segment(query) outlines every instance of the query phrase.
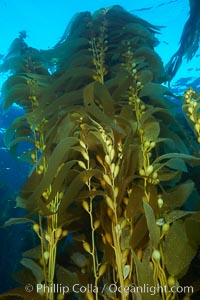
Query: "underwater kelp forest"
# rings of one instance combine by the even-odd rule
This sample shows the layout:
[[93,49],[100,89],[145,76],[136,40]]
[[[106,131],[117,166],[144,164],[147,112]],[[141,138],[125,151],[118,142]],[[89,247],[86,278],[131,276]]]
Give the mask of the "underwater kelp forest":
[[[19,271],[13,275],[18,284],[16,288],[1,295],[0,299],[42,299],[46,300],[83,299],[148,300],[199,299],[200,285],[200,214],[199,210],[200,134],[200,93],[189,87],[181,97],[173,94],[163,83],[168,80],[161,59],[154,49],[158,42],[156,35],[161,29],[125,11],[120,5],[98,10],[94,13],[82,12],[75,16],[60,40],[51,50],[37,50],[26,45],[26,32],[21,32],[13,42],[1,68],[2,72],[11,72],[2,89],[3,104],[5,112],[15,103],[24,108],[24,114],[16,118],[6,132],[4,139],[6,145],[15,156],[21,143],[30,144],[20,158],[31,164],[31,171],[16,200],[16,207],[23,208],[23,217],[6,220],[5,229],[26,224],[24,235],[35,235],[35,240],[21,256]],[[179,100],[179,107],[174,103],[174,99]]]

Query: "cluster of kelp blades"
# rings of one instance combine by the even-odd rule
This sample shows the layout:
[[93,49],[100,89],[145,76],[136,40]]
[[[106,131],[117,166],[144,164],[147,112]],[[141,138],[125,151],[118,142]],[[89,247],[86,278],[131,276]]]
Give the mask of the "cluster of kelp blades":
[[[165,80],[163,66],[161,60],[154,50],[157,40],[154,35],[160,29],[132,15],[118,6],[114,7],[97,11],[92,15],[88,12],[77,15],[70,25],[60,41],[54,48],[47,51],[40,51],[27,46],[22,34],[14,41],[2,67],[13,72],[3,86],[4,109],[8,109],[14,102],[24,108],[25,114],[15,120],[7,131],[5,142],[11,151],[15,152],[18,144],[25,141],[31,144],[30,150],[21,156],[32,164],[33,168],[17,199],[17,207],[25,208],[26,214],[22,219],[10,219],[5,225],[21,222],[29,222],[39,239],[38,246],[22,254],[21,264],[25,267],[18,275],[18,279],[22,286],[1,296],[0,299],[27,299],[27,294],[24,290],[24,284],[51,286],[55,283],[61,285],[67,285],[71,290],[65,295],[45,289],[39,293],[34,292],[30,295],[36,299],[135,299],[140,296],[126,287],[135,286],[167,286],[169,289],[164,289],[154,295],[140,292],[141,300],[160,299],[177,299],[184,296],[170,291],[170,287],[183,284],[198,286],[198,278],[192,267],[192,262],[197,255],[199,243],[200,213],[181,210],[188,197],[199,197],[192,178],[192,169],[198,170],[200,161],[193,153],[198,151],[198,144],[189,128],[186,134],[182,114],[174,113],[175,109],[169,97],[173,96],[161,83]],[[185,96],[185,111],[188,118],[192,123],[188,99],[193,97],[198,107],[198,96],[194,93]],[[73,294],[73,284],[87,286],[89,282],[95,289]],[[121,288],[120,292],[108,289],[112,283]],[[198,123],[198,108],[193,115],[194,123]],[[190,293],[185,296],[189,300]],[[67,236],[70,241],[66,243]]]

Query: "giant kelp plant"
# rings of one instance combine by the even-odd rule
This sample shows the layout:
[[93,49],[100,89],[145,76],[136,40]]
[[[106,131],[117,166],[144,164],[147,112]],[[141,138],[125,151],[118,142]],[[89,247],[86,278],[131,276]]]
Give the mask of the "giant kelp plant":
[[[177,112],[171,100],[173,96],[161,83],[165,80],[162,61],[153,49],[157,42],[155,35],[160,29],[114,5],[114,7],[99,10],[92,15],[88,12],[78,14],[73,20],[63,36],[52,50],[42,51],[27,47],[24,32],[14,41],[10,51],[6,57],[2,69],[13,72],[5,83],[2,90],[5,110],[15,103],[23,107],[25,114],[14,121],[5,137],[5,142],[14,154],[17,146],[22,141],[30,142],[30,150],[21,156],[32,164],[33,168],[16,201],[18,206],[25,209],[25,217],[20,219],[10,219],[5,225],[28,221],[38,237],[38,246],[23,253],[21,263],[24,268],[18,275],[19,288],[2,295],[0,299],[26,299],[31,296],[35,299],[57,300],[66,299],[129,299],[156,300],[189,299],[193,290],[180,290],[181,285],[193,286],[195,295],[199,289],[198,268],[198,254],[200,222],[200,213],[181,209],[189,196],[199,200],[199,195],[193,180],[193,171],[198,172],[200,163],[198,151],[200,127],[199,116],[199,95],[190,89],[186,92],[183,106],[187,120],[198,136],[198,141],[184,122],[182,114]],[[32,284],[35,291],[29,294],[23,289],[25,284]],[[61,289],[67,286],[66,295]]]

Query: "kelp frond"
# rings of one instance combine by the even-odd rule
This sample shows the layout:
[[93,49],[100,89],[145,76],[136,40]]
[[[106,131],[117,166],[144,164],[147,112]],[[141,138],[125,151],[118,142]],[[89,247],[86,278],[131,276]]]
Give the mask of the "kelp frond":
[[[193,165],[199,171],[200,158],[191,152],[197,143],[190,138],[178,124],[177,117],[171,109],[168,95],[173,96],[161,83],[163,79],[163,66],[161,60],[154,50],[156,39],[154,35],[158,28],[116,6],[106,9],[101,9],[92,15],[88,12],[77,15],[59,42],[50,51],[39,51],[27,47],[21,58],[7,58],[6,64],[13,62],[13,73],[3,86],[4,110],[8,109],[14,102],[24,108],[25,114],[15,120],[8,130],[5,139],[7,145],[13,152],[21,141],[30,142],[31,146],[26,155],[33,168],[18,196],[16,206],[25,209],[27,214],[23,218],[7,221],[6,226],[16,223],[30,222],[33,231],[38,238],[38,246],[23,254],[21,262],[24,268],[22,273],[29,284],[40,284],[46,286],[69,284],[70,289],[68,294],[64,296],[44,289],[41,299],[74,299],[73,284],[85,285],[89,282],[98,289],[75,294],[76,299],[115,299],[128,300],[138,296],[143,300],[151,300],[152,295],[130,290],[135,286],[166,286],[155,294],[155,300],[169,300],[180,299],[179,294],[170,290],[171,286],[176,286],[184,280],[197,281],[197,277],[191,279],[189,270],[200,243],[199,236],[199,213],[182,210],[184,203],[191,197],[200,197],[193,181]],[[199,95],[191,89],[185,93],[183,109],[190,124],[199,140]],[[23,299],[27,298],[20,289],[1,296],[0,300],[19,295]],[[113,290],[108,289],[114,283],[117,288]],[[51,67],[55,68],[53,72],[49,71]]]

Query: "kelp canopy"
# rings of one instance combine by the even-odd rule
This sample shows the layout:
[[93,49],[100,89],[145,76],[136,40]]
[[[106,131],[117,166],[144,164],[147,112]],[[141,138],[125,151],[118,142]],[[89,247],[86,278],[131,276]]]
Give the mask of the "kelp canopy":
[[[160,29],[127,12],[119,6],[98,10],[92,15],[88,12],[78,14],[73,20],[61,39],[52,50],[42,51],[28,47],[25,42],[23,31],[13,43],[10,51],[5,58],[2,70],[10,70],[12,74],[5,83],[2,90],[5,111],[15,102],[24,108],[25,114],[14,121],[5,137],[5,142],[13,153],[21,141],[29,142],[32,149],[21,156],[32,164],[33,168],[17,199],[17,206],[26,209],[26,217],[19,219],[10,219],[5,225],[21,222],[30,222],[39,239],[39,246],[22,254],[21,264],[25,267],[17,276],[22,285],[30,283],[39,288],[30,295],[37,299],[143,299],[179,299],[198,292],[198,271],[194,272],[193,260],[197,258],[198,253],[200,222],[199,213],[180,210],[184,203],[190,197],[200,198],[192,178],[192,172],[199,169],[199,157],[193,155],[198,151],[198,144],[195,140],[192,131],[185,135],[185,127],[178,122],[183,116],[171,113],[175,110],[167,96],[174,96],[161,84],[165,79],[162,61],[153,49],[158,42],[155,35]],[[199,95],[190,90],[185,96],[185,114],[195,127],[198,122]],[[2,299],[28,299],[23,286],[0,297]],[[166,286],[168,289],[158,289],[153,293],[148,290],[134,290],[134,286],[146,286]],[[61,290],[52,291],[46,288],[55,283],[69,287],[69,291],[64,295]],[[193,290],[172,291],[170,287],[182,285],[193,285]],[[86,287],[83,293],[74,290],[75,284]],[[66,243],[66,236],[70,237],[70,243]],[[195,110],[188,109],[194,103]]]
[[195,55],[199,47],[200,33],[200,17],[199,19],[200,11],[200,2],[197,0],[189,0],[190,8],[189,15],[187,20],[184,26],[179,43],[180,45],[178,49],[175,53],[170,59],[165,68],[170,80],[175,76],[182,63],[182,59],[185,57],[188,61],[192,59]]

